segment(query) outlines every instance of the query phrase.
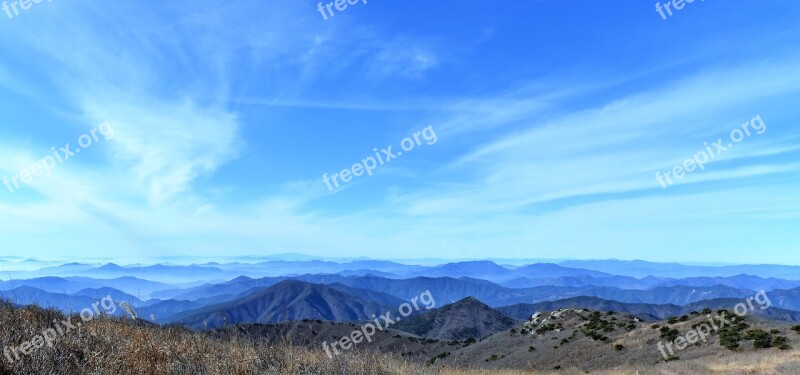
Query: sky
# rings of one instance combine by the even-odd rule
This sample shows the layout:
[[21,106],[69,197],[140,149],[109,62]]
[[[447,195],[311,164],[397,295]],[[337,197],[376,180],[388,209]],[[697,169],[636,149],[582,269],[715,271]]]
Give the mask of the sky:
[[[1,255],[47,259],[251,256],[294,252],[322,257],[366,257],[382,259],[449,258],[641,259],[655,261],[800,264],[800,106],[799,2],[787,0],[695,2],[662,17],[652,2],[543,1],[362,1],[331,13],[312,1],[70,1],[54,0],[0,13],[0,217]],[[389,146],[394,157],[366,173],[365,167]]]

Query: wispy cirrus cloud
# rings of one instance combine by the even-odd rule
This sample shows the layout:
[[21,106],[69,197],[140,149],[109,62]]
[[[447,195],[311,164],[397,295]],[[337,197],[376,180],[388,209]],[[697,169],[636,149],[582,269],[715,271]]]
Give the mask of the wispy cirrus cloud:
[[[513,37],[531,27],[513,8],[501,17],[488,17],[423,29],[396,27],[404,22],[381,24],[355,13],[323,23],[310,3],[209,2],[200,7],[187,1],[142,8],[138,2],[124,1],[102,7],[81,1],[68,4],[53,3],[0,28],[5,44],[0,79],[2,108],[10,113],[0,125],[0,171],[11,174],[40,157],[51,147],[108,120],[117,136],[21,192],[0,197],[1,233],[21,255],[29,249],[51,254],[217,254],[221,249],[242,255],[293,251],[321,255],[423,257],[439,251],[444,256],[547,256],[681,258],[670,250],[691,244],[693,249],[715,246],[715,238],[743,260],[748,256],[742,244],[763,246],[781,257],[799,238],[781,229],[797,220],[797,111],[790,100],[800,91],[800,62],[788,57],[747,56],[738,62],[709,62],[708,56],[671,56],[660,69],[638,70],[570,62],[559,72],[537,62],[553,55],[568,56],[535,32],[527,39]],[[319,177],[323,172],[351,165],[372,150],[427,125],[435,126],[441,142],[336,195],[328,194]],[[768,132],[748,140],[665,193],[655,181],[655,171],[671,167],[758,113],[766,120]],[[604,44],[615,62],[622,47]],[[730,234],[747,228],[753,220],[758,233]],[[478,40],[458,43],[481,29]],[[383,17],[396,15],[385,8],[375,8]],[[552,29],[552,38],[564,37],[562,29]],[[586,45],[587,55],[603,52]]]

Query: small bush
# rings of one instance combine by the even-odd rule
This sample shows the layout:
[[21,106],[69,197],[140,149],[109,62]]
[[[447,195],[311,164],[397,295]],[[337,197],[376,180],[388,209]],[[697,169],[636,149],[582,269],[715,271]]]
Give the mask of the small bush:
[[671,329],[668,327],[662,327],[660,330],[661,334],[660,335],[661,338],[665,338],[668,341],[673,341],[678,338],[680,334],[678,330],[676,329]]
[[777,347],[781,350],[788,350],[792,348],[789,344],[788,338],[784,336],[777,336],[773,338],[772,343],[773,347]]

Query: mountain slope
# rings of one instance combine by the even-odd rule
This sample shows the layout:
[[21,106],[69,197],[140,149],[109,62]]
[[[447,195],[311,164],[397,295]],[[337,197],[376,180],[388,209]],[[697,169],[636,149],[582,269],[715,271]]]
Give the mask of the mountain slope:
[[245,297],[183,313],[175,316],[176,321],[196,329],[221,327],[227,324],[242,323],[264,323],[306,319],[314,319],[336,321],[370,320],[373,314],[378,314],[391,308],[380,303],[361,299],[324,285],[289,280],[281,282],[271,287],[256,292]]
[[471,338],[478,339],[497,332],[505,330],[517,325],[519,321],[501,313],[484,304],[476,299],[469,297],[455,303],[444,306],[442,308],[431,311],[400,321],[392,328],[424,337],[443,340],[462,340]]

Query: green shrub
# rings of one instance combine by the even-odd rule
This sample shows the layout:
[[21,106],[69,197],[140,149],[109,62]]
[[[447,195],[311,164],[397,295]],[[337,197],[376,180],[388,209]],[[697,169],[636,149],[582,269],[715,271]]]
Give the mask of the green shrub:
[[722,328],[720,331],[720,344],[730,350],[734,350],[740,347],[739,343],[742,339],[740,332],[747,326],[743,322],[733,326]]
[[787,350],[791,349],[788,338],[784,336],[777,336],[773,338],[772,343],[773,347],[777,347],[781,350]]
[[680,332],[676,329],[671,329],[668,327],[662,327],[660,330],[661,334],[660,335],[661,338],[665,338],[668,341],[673,341],[678,338]]
[[768,348],[772,347],[772,339],[771,335],[767,332],[760,329],[754,329],[746,331],[748,332],[742,337],[746,340],[754,340],[754,348]]

